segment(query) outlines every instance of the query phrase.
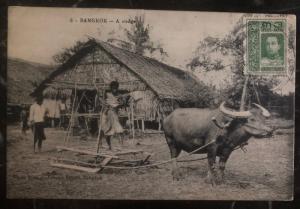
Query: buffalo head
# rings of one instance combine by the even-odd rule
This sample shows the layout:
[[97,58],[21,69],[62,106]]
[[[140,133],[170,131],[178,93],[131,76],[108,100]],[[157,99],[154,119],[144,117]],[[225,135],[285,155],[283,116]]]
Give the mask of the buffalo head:
[[258,137],[264,137],[271,136],[273,131],[270,127],[267,126],[265,122],[266,118],[270,117],[270,112],[260,105],[254,103],[254,107],[251,109],[247,111],[237,111],[231,110],[225,107],[225,102],[223,102],[220,106],[220,111],[224,114],[228,116],[233,119],[232,122],[234,124],[238,124],[240,128],[241,129],[251,135]]

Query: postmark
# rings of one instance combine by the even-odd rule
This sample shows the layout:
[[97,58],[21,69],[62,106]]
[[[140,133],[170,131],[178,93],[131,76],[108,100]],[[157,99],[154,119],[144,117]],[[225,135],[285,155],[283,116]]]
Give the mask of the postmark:
[[246,64],[245,71],[246,74],[263,75],[273,74],[282,75],[286,74],[287,68],[287,53],[286,20],[278,18],[274,19],[266,19],[250,18],[245,20],[246,26],[246,41],[245,60]]

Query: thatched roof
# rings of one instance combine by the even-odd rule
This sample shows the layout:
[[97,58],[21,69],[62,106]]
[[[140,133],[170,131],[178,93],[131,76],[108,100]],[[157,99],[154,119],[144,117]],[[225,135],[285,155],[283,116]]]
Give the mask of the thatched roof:
[[199,93],[204,85],[198,81],[197,78],[189,73],[174,67],[170,66],[151,58],[139,55],[117,47],[105,42],[94,39],[90,39],[82,49],[80,50],[65,63],[62,65],[47,78],[33,93],[33,95],[41,91],[45,88],[47,83],[51,82],[54,78],[56,76],[64,71],[73,67],[88,53],[97,47],[103,50],[113,58],[117,62],[124,66],[143,81],[162,99],[173,99],[183,101],[196,101]]
[[33,102],[33,98],[29,94],[36,88],[35,83],[38,84],[46,78],[51,71],[53,71],[53,68],[49,66],[37,63],[27,61],[20,59],[12,58],[8,58],[7,65],[7,99],[8,103],[17,104],[29,104]]

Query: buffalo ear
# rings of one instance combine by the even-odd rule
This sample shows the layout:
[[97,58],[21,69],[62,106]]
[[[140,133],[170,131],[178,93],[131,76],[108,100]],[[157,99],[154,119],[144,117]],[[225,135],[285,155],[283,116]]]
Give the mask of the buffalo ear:
[[262,106],[258,104],[254,103],[252,104],[254,105],[259,109],[261,114],[265,117],[267,118],[271,116],[270,112],[265,108]]
[[255,116],[262,115],[262,110],[256,107],[254,108],[252,108],[248,111],[252,112],[250,113]]
[[230,124],[228,128],[230,129],[234,129],[236,126],[241,125],[246,123],[248,119],[246,118],[237,118],[233,119],[230,123]]
[[224,124],[230,123],[230,125],[233,121],[237,120],[237,118],[225,117],[223,123],[224,121]]

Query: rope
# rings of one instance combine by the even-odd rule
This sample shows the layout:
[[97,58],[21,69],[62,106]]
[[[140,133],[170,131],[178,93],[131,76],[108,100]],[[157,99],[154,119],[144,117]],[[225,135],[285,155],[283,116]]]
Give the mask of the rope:
[[[173,158],[169,160],[163,161],[155,164],[140,166],[128,167],[122,166],[124,167],[118,166],[101,166],[104,168],[119,169],[126,170],[143,168],[156,167],[156,166],[166,164],[175,160],[177,160],[177,162],[187,162],[198,161],[207,159],[207,157],[200,158],[189,160],[179,160],[177,159],[185,158],[200,150],[209,145],[215,142],[215,140],[211,142],[189,153],[188,154],[188,155],[175,158]],[[241,149],[245,154],[245,149],[244,151],[243,146],[240,146],[236,148],[232,151],[239,149]]]
[[207,159],[207,157],[202,157],[204,158],[200,158],[188,160],[179,160],[176,162],[187,162],[198,161]]
[[[137,166],[130,167],[120,166],[103,166],[103,168],[107,168],[118,169],[127,170],[136,169],[147,168],[154,167],[165,164],[172,162],[176,160],[185,158],[199,151],[212,144],[216,142],[216,140],[214,140],[196,149],[184,156],[173,158],[172,158],[169,160],[164,161],[149,165]],[[217,131],[217,133],[216,136],[218,133]]]

